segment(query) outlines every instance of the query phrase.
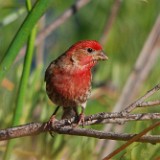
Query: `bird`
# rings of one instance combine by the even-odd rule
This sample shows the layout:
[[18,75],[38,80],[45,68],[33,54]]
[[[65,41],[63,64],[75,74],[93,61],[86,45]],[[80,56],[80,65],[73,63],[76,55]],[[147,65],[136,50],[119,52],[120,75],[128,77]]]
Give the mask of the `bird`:
[[[98,61],[102,60],[106,60],[108,59],[107,55],[103,52],[102,47],[98,41],[94,40],[81,40],[72,45],[71,47],[56,59],[51,62],[47,68],[45,72],[46,91],[49,98],[53,103],[57,105],[57,107],[48,122],[50,123],[50,122],[54,121],[55,116],[60,106],[61,107],[62,107],[64,112],[62,118],[70,117],[71,116],[76,114],[79,117],[78,124],[84,122],[84,111],[86,107],[87,101],[89,98],[91,93],[92,71],[91,73],[92,68],[96,65]],[[81,108],[81,112],[79,115],[77,112],[77,107],[80,106]]]

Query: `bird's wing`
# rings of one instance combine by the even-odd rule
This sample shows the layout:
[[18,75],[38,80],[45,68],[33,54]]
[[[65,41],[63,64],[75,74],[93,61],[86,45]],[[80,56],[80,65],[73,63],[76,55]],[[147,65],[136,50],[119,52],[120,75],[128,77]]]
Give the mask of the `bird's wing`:
[[49,81],[50,77],[52,77],[53,71],[54,66],[55,68],[55,61],[52,61],[46,70],[45,73],[44,81],[47,82],[45,81]]

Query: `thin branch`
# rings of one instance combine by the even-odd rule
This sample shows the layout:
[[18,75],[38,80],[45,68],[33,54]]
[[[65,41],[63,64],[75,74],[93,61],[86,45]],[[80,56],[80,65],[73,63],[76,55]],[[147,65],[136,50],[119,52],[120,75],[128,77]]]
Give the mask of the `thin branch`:
[[[96,138],[101,139],[107,139],[116,140],[127,141],[129,140],[134,136],[138,134],[125,134],[108,132],[104,132],[91,129],[79,128],[77,128],[69,126],[61,127],[53,123],[52,127],[48,129],[44,129],[45,123],[30,123],[28,124],[27,124],[15,127],[2,130],[0,130],[0,141],[5,140],[27,136],[31,136],[39,134],[44,132],[51,131],[61,134],[75,135],[80,136],[84,136]],[[154,144],[156,143],[160,143],[160,136],[158,135],[153,135],[155,136],[149,135],[148,136],[144,136],[138,139],[137,138],[137,142],[150,143]]]
[[143,102],[136,107],[151,107],[155,106],[160,105],[160,100],[155,100],[157,101],[153,101]]
[[149,91],[143,96],[137,100],[127,107],[120,112],[123,114],[128,114],[129,113],[142,103],[143,101],[152,95],[160,89],[160,84],[157,85],[152,89]]
[[[112,123],[121,124],[121,125],[125,123],[125,122],[134,121],[154,120],[160,120],[160,113],[144,113],[134,114],[122,115],[120,112],[110,113],[101,112],[93,115],[86,116],[83,125],[85,126],[97,124],[107,124]],[[61,127],[69,126],[73,124],[77,123],[77,121],[75,117],[74,117],[70,119],[63,119],[58,121],[58,119],[55,123],[56,126]],[[82,123],[79,124],[82,125]]]
[[134,136],[128,141],[117,149],[104,158],[103,160],[108,160],[123,150],[127,147],[134,142],[135,142],[141,137],[151,130],[155,128],[160,125],[160,122],[156,122],[158,123],[153,124],[147,128],[143,130],[143,131],[138,134]]
[[[124,106],[125,107],[130,102],[132,101],[133,97],[137,94],[140,89],[140,85],[142,84],[149,74],[151,70],[155,65],[156,64],[155,61],[156,61],[159,54],[159,50],[160,46],[159,44],[160,36],[160,15],[159,15],[156,20],[150,33],[138,57],[133,70],[129,76],[123,89],[122,93],[113,110],[113,112],[120,112]],[[97,152],[98,154],[101,150],[102,154],[101,153],[100,158],[107,153],[111,153],[110,152],[115,146],[114,142],[107,143],[105,139],[104,141],[100,141],[97,145]],[[113,127],[113,125],[106,125],[104,129],[106,130],[104,131],[110,131]],[[122,133],[123,127],[120,128],[114,127],[114,130],[121,130]]]
[[22,125],[15,127],[10,128],[2,130],[0,130],[0,141],[7,140],[15,138],[23,137],[27,136],[36,135],[45,131],[44,128],[44,124],[42,123],[31,123],[23,125]]
[[125,117],[122,116],[121,118],[114,117],[101,120],[94,120],[90,122],[88,121],[87,123],[88,125],[99,124],[99,123],[104,124],[114,123],[122,125],[123,124],[130,121],[137,121],[152,120],[160,120],[160,113],[142,113],[140,114],[130,114]]
[[[19,126],[2,130],[0,130],[0,141],[4,140],[8,140],[14,138],[37,135],[38,134],[49,131],[50,132],[52,131],[60,134],[64,134],[75,135],[92,137],[102,139],[123,140],[125,141],[130,139],[135,135],[131,134],[125,134],[106,132],[99,131],[91,129],[77,128],[72,126],[72,124],[77,123],[77,121],[76,117],[74,117],[70,119],[55,120],[52,126],[46,127],[46,123],[32,123]],[[94,115],[86,116],[85,119],[84,125],[98,124],[105,123],[115,123],[122,124],[127,121],[148,120],[155,120],[160,119],[160,113],[151,113],[131,114],[125,114],[123,113],[127,113],[136,107],[142,104],[144,100],[153,94],[160,89],[160,84],[158,84],[152,89],[139,99],[126,108],[121,112],[109,113],[99,113]],[[160,141],[160,136],[151,136],[147,137],[143,137],[136,141],[144,142],[157,143],[159,143]]]

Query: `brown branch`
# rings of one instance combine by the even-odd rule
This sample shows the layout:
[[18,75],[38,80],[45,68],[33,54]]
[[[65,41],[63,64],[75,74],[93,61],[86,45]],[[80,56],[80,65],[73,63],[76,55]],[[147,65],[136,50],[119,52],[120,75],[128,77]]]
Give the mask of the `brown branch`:
[[158,123],[153,124],[147,128],[143,130],[143,131],[138,134],[134,136],[128,141],[117,149],[104,158],[103,160],[108,160],[123,150],[127,147],[134,142],[135,142],[141,137],[151,130],[155,128],[160,125],[160,122],[156,122]]
[[[80,136],[84,136],[96,138],[101,139],[107,139],[116,140],[127,141],[131,139],[132,137],[136,135],[137,134],[125,134],[108,132],[104,132],[91,129],[79,128],[77,128],[69,126],[60,127],[58,124],[54,123],[50,129],[45,129],[44,131],[44,127],[45,123],[31,123],[27,124],[15,127],[2,130],[0,130],[0,141],[5,140],[27,136],[31,136],[39,134],[44,132],[51,131],[61,134],[75,135]],[[150,143],[154,144],[156,143],[160,143],[160,136],[158,135],[153,135],[155,136],[149,135],[148,136],[144,136],[138,139],[137,138],[137,142]]]
[[160,89],[160,84],[157,85],[152,89],[149,91],[143,96],[127,107],[120,112],[123,114],[128,114],[129,113],[142,103],[143,101],[152,95]]
[[36,135],[45,131],[44,128],[44,124],[42,123],[30,123],[28,124],[22,125],[6,129],[2,130],[0,130],[0,141],[7,140],[15,138],[23,137],[27,136]]
[[[97,130],[72,127],[72,123],[77,123],[77,119],[74,117],[70,119],[63,119],[59,121],[58,120],[53,123],[51,127],[45,127],[47,123],[32,123],[15,127],[2,130],[0,130],[0,141],[4,140],[8,140],[14,138],[36,135],[45,132],[49,131],[50,132],[52,131],[61,134],[67,134],[72,135],[85,136],[97,138],[102,139],[123,140],[126,141],[130,139],[135,135],[131,134],[124,134],[107,132],[97,131]],[[86,116],[85,119],[84,125],[98,124],[103,123],[115,123],[122,124],[127,121],[131,121],[144,120],[153,120],[160,119],[160,113],[151,113],[131,114],[125,114],[123,113],[128,113],[136,107],[142,104],[144,100],[153,94],[160,89],[160,84],[158,84],[152,89],[146,93],[146,94],[126,108],[121,112],[109,113],[99,113],[94,115]],[[160,141],[160,136],[147,136],[136,140],[140,142],[159,143]]]
[[[107,124],[111,123],[124,124],[126,122],[132,121],[136,121],[153,120],[160,120],[160,113],[144,113],[134,114],[122,115],[120,112],[110,113],[101,112],[93,115],[86,116],[83,124],[84,126],[98,124],[103,124],[107,123]],[[56,122],[56,124],[58,127],[62,127],[69,126],[72,124],[77,123],[77,122],[74,116],[73,118],[69,119],[63,119],[59,121]],[[82,123],[79,124],[82,125]]]
[[112,118],[100,119],[99,121],[97,117],[97,120],[90,121],[90,122],[88,121],[87,123],[88,125],[99,124],[99,123],[104,124],[114,123],[121,124],[121,125],[127,122],[132,121],[137,121],[152,120],[160,120],[160,113],[143,113],[139,114],[129,114],[124,117],[123,116],[119,118],[115,116],[116,117],[112,116]]
[[157,100],[153,101],[143,102],[136,107],[150,107],[160,105],[160,100]]
[[[118,118],[120,119],[106,119],[101,122],[104,123],[117,123],[122,124],[128,121],[132,121],[135,117],[132,119],[127,118],[126,120],[125,115],[128,116],[132,115],[131,114],[127,114],[130,112],[136,108],[136,107],[140,106],[145,103],[148,103],[143,101],[145,100],[152,95],[157,92],[160,88],[160,84],[159,84],[154,87],[154,88],[149,91],[143,96],[127,107],[120,112],[116,112],[120,114],[121,113],[123,118],[122,119]],[[136,120],[141,119],[146,120],[152,117],[153,118],[151,115],[147,115],[141,114],[143,115],[138,115],[136,119]],[[103,148],[106,152],[106,143],[103,141],[102,141],[98,143],[98,147],[97,150],[99,150],[99,148]],[[112,127],[112,125],[107,125],[104,130],[107,132],[109,132]],[[101,156],[101,157],[103,156],[103,152]],[[105,155],[105,152],[104,153]]]
[[[129,121],[148,120],[155,120],[159,119],[160,121],[160,113],[152,113],[134,114],[130,114],[126,116],[122,116],[121,113],[98,113],[98,114],[87,116],[85,117],[85,121],[84,125],[89,125],[107,123],[112,123],[125,124],[123,123]],[[0,130],[0,141],[9,139],[16,138],[24,136],[28,136],[33,135],[40,134],[40,133],[48,131],[47,128],[45,131],[44,128],[45,123],[28,123],[30,124],[23,125],[16,127],[11,128],[3,130]],[[58,132],[60,127],[61,128],[69,127],[72,125],[70,124],[76,123],[76,119],[74,118],[73,118],[69,120],[66,119],[58,121],[55,122],[52,128],[54,128],[53,131]]]
[[[126,106],[135,96],[139,91],[141,87],[140,86],[149,75],[149,74],[151,70],[155,65],[156,64],[155,61],[156,61],[159,54],[160,45],[160,15],[159,15],[156,20],[150,33],[138,57],[133,70],[129,76],[125,85],[123,89],[122,93],[113,110],[113,112],[118,112],[122,110],[122,108]],[[115,146],[114,142],[111,142],[109,143],[104,140],[105,141],[100,141],[97,145],[97,152],[101,151],[102,155],[101,153],[100,157],[103,157],[103,155],[110,152]],[[110,131],[113,127],[112,125],[106,125],[105,127],[105,131]],[[115,127],[114,126],[114,130],[119,130],[121,133],[123,129],[123,127],[119,128]]]

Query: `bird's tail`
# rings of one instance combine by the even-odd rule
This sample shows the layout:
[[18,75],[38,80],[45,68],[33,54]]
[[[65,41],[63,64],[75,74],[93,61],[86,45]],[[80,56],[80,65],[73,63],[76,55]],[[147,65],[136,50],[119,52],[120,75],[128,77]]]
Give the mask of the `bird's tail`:
[[74,117],[76,117],[77,119],[78,115],[77,107],[63,107],[63,112],[62,119],[70,119]]

